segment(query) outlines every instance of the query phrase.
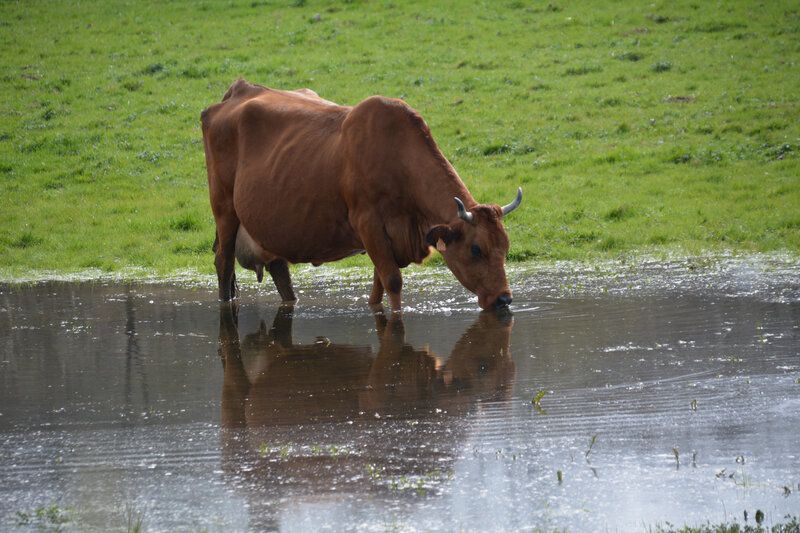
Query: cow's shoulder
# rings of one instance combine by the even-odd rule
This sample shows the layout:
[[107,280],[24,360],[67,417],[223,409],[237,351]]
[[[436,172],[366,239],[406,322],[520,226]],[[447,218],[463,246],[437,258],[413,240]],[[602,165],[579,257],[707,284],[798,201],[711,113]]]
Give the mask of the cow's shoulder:
[[[441,153],[432,137],[430,129],[417,110],[401,100],[377,96],[372,96],[353,107],[343,124],[342,131],[346,147],[352,158],[357,158],[363,173],[373,173],[387,170],[387,165],[391,163],[421,161],[434,162],[447,172],[451,172],[449,164]],[[392,168],[398,172],[402,170],[398,164],[393,164]],[[358,154],[371,154],[367,158]]]

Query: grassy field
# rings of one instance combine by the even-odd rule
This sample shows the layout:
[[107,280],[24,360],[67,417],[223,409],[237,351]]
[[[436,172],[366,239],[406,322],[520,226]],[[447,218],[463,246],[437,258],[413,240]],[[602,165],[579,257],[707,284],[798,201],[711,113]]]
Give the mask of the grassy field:
[[209,206],[199,119],[201,109],[218,100],[236,77],[278,88],[311,87],[324,97],[351,106],[373,93],[403,98],[426,118],[439,145],[478,200],[506,204],[520,185],[525,195],[523,207],[505,222],[512,241],[510,260],[605,259],[633,253],[707,254],[800,249],[800,5],[795,1],[525,1],[415,1],[215,0],[158,2],[62,1],[3,2],[0,6],[0,38],[3,105],[0,114],[0,278],[43,270],[116,272],[137,266],[162,275],[179,271],[212,272],[213,221]]

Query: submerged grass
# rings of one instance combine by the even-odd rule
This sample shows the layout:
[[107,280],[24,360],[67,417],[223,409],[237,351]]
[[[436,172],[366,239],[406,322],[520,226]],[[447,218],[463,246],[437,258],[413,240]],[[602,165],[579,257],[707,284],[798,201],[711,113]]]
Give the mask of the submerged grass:
[[[179,1],[160,5],[68,0],[57,3],[0,3],[0,73],[6,103],[0,112],[0,269],[6,277],[33,270],[122,272],[134,266],[162,274],[189,270],[211,274],[214,228],[209,206],[198,113],[220,98],[235,77],[279,88],[311,87],[325,98],[351,105],[374,93],[403,98],[424,115],[438,143],[478,200],[506,203],[521,185],[526,196],[521,209],[505,222],[511,238],[510,260],[610,259],[632,251],[659,250],[682,254],[800,250],[800,119],[799,104],[800,8],[787,0],[756,6],[749,2],[619,2],[600,0],[590,3],[486,2],[475,0],[454,3],[402,2],[237,0]],[[367,264],[363,257],[346,264]]]
[[654,533],[800,533],[800,522],[796,516],[788,515],[784,517],[782,521],[769,525],[763,524],[764,518],[764,513],[758,509],[752,519],[755,524],[740,524],[736,521],[717,524],[708,523],[703,525],[677,527],[670,524],[664,525],[659,525],[653,528],[648,528],[647,531]]
[[42,530],[59,530],[74,520],[75,510],[71,507],[65,507],[53,504],[49,507],[39,507],[32,511],[17,511],[15,521],[17,526],[27,526],[36,527]]

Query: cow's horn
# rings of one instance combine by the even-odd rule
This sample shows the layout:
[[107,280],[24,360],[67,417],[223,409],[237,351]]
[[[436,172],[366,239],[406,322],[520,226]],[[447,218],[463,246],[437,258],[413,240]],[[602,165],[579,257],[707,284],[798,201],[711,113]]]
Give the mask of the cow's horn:
[[454,200],[456,201],[458,208],[458,217],[468,222],[472,222],[473,218],[473,214],[465,209],[463,202],[459,198],[455,197]]
[[522,199],[522,192],[521,188],[518,188],[518,193],[514,201],[511,203],[502,207],[503,215],[507,215],[519,207],[521,203]]

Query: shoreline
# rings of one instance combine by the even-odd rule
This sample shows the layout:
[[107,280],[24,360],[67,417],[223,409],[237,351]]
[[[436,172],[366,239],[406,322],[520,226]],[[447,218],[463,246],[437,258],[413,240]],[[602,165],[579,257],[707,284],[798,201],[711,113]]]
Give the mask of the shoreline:
[[[737,295],[755,294],[772,295],[784,301],[800,301],[800,255],[784,251],[768,253],[732,253],[682,256],[675,254],[659,256],[651,254],[633,255],[612,260],[592,261],[532,261],[506,264],[507,278],[514,291],[543,293],[550,296],[601,293],[621,294],[632,290],[659,292],[667,290],[709,289]],[[190,270],[161,274],[144,268],[133,267],[114,272],[91,269],[71,273],[45,270],[11,275],[10,270],[0,271],[0,288],[10,291],[20,287],[54,283],[86,283],[152,286],[163,285],[211,290],[216,288],[216,275]],[[291,270],[294,285],[302,290],[332,284],[369,287],[372,282],[371,266],[360,266],[334,264],[317,267],[306,265],[292,265]],[[425,265],[410,265],[403,270],[406,290],[418,290],[424,285],[426,291],[448,290],[461,285],[443,264]],[[242,290],[261,293],[273,293],[274,289],[268,278],[259,285],[252,273],[246,273],[240,266],[238,282]]]

